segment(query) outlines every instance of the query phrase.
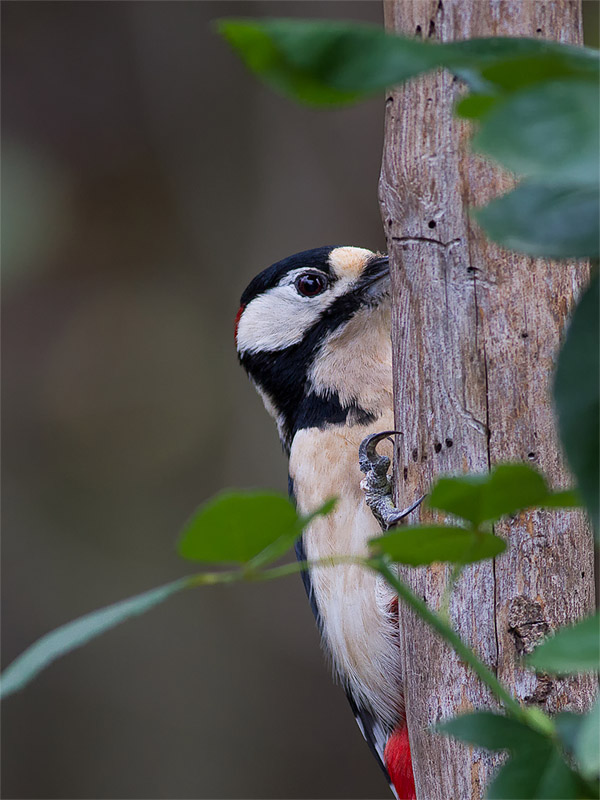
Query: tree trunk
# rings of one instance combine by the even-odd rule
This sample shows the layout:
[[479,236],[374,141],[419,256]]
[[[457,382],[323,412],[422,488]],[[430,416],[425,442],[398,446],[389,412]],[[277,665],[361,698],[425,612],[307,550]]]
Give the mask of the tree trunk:
[[[436,72],[402,87],[387,98],[386,134],[380,188],[382,212],[393,269],[396,424],[399,431],[396,469],[398,502],[406,506],[441,473],[483,472],[497,463],[510,460],[535,464],[555,488],[571,485],[559,448],[550,395],[551,380],[565,322],[589,274],[586,263],[554,263],[507,252],[490,243],[469,219],[468,210],[511,188],[512,178],[468,151],[469,126],[452,117],[453,104],[463,90],[448,72]],[[593,546],[582,512],[535,512],[521,514],[495,529],[510,542],[503,557],[468,567],[453,594],[450,611],[456,629],[520,700],[548,710],[587,708],[595,690],[592,676],[557,681],[522,670],[519,656],[530,651],[544,633],[591,612],[593,605]],[[480,798],[499,759],[430,732],[429,726],[446,717],[495,703],[476,677],[408,609],[400,607],[400,624],[406,708],[418,797],[424,800]],[[444,41],[485,36],[531,36],[581,43],[581,3],[567,0],[388,0],[385,4],[386,25],[391,31]],[[402,569],[402,576],[433,607],[438,609],[449,571],[441,564],[428,569]],[[432,517],[431,512],[422,511],[421,520]]]

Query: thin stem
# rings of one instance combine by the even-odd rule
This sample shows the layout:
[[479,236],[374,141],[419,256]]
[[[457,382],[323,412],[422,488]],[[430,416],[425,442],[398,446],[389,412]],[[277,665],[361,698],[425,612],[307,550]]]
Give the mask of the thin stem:
[[[242,569],[215,573],[200,573],[190,577],[188,586],[209,585],[231,583],[244,580],[259,581],[268,581],[310,569],[343,565],[358,565],[372,569],[380,574],[397,593],[399,597],[413,609],[419,617],[438,633],[473,670],[510,713],[523,721],[528,722],[527,712],[510,694],[493,673],[462,640],[443,616],[431,610],[423,600],[417,596],[407,584],[398,577],[382,559],[369,559],[357,556],[344,556],[340,555],[313,561],[297,561],[266,570],[254,572]],[[456,564],[451,577],[451,586],[459,574],[461,567]]]
[[438,633],[473,670],[481,680],[494,694],[507,710],[516,717],[528,723],[527,713],[511,695],[494,674],[462,640],[449,624],[438,614],[430,609],[425,602],[414,593],[410,587],[396,575],[384,561],[376,559],[365,562],[380,574],[398,594],[417,614],[423,620]]
[[190,577],[187,584],[189,588],[204,585],[214,585],[245,581],[260,582],[272,580],[294,574],[300,573],[306,570],[327,567],[333,567],[341,565],[351,565],[368,566],[366,559],[359,556],[352,556],[338,555],[309,562],[304,560],[289,563],[273,568],[265,570],[258,570],[243,567],[237,570],[217,572],[208,572],[198,573]]
[[245,576],[251,580],[262,581],[272,580],[292,574],[324,567],[333,567],[341,565],[352,565],[367,566],[365,558],[358,556],[349,556],[339,555],[308,562],[304,560],[287,564]]
[[204,585],[213,585],[225,583],[232,583],[243,579],[243,573],[237,570],[235,571],[212,572],[206,573],[198,573],[189,577],[188,582],[188,588]]
[[439,615],[449,623],[450,621],[450,615],[449,611],[451,596],[464,568],[464,564],[458,562],[453,564],[447,581],[444,590],[440,605]]

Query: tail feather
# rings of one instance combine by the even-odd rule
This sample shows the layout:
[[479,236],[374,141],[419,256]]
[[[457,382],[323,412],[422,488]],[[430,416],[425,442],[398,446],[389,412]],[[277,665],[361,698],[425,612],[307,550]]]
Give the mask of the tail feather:
[[[372,711],[365,707],[364,702],[355,697],[350,689],[346,686],[346,693],[357,723],[369,747],[390,784],[391,789],[398,800],[416,800],[416,795],[407,726],[401,722],[389,735],[389,729],[380,723]],[[302,571],[302,578],[318,627],[322,633],[323,623],[315,598],[309,571]],[[298,561],[306,561],[306,556],[302,536],[295,545],[296,554]],[[397,616],[397,598],[392,602],[390,613]],[[293,500],[293,481],[289,480],[290,496]]]

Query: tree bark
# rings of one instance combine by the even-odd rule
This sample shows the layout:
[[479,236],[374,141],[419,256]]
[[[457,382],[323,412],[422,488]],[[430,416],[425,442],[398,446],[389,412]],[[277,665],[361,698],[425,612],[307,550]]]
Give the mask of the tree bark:
[[[571,485],[559,447],[550,396],[551,380],[566,320],[590,274],[586,263],[554,263],[505,251],[490,243],[470,219],[468,210],[511,188],[514,179],[468,151],[469,125],[452,117],[452,107],[463,88],[446,72],[437,72],[403,86],[387,98],[385,146],[380,184],[380,200],[393,272],[396,423],[399,432],[396,459],[398,504],[408,504],[441,473],[483,472],[497,463],[510,460],[535,464],[556,488]],[[520,514],[495,530],[508,539],[508,551],[497,559],[467,567],[453,595],[450,610],[455,628],[521,701],[548,710],[588,708],[594,693],[593,677],[554,680],[521,669],[520,655],[531,651],[543,634],[593,611],[593,544],[583,513],[534,511]],[[400,621],[406,709],[418,797],[423,800],[480,799],[499,758],[432,733],[428,727],[446,717],[495,704],[491,695],[459,659],[406,608],[400,608]],[[529,36],[581,43],[581,9],[578,0],[386,0],[386,28],[402,34],[445,41],[486,36]],[[440,564],[427,569],[402,569],[402,576],[432,607],[439,608],[449,570]],[[434,515],[423,510],[421,521]]]

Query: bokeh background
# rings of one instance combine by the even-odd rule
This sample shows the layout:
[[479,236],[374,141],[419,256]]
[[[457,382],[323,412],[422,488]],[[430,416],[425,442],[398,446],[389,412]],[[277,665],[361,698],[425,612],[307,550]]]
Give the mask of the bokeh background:
[[[333,112],[304,110],[270,93],[250,77],[210,26],[220,16],[297,16],[382,21],[380,0],[317,2],[4,2],[2,10],[3,517],[2,601],[3,667],[43,633],[75,617],[189,572],[173,550],[179,528],[197,505],[225,486],[286,488],[286,463],[273,425],[237,363],[233,345],[233,320],[244,285],[261,269],[294,251],[330,243],[384,248],[376,196],[383,123],[381,99]],[[388,788],[354,723],[342,691],[332,684],[299,578],[282,582],[202,590],[178,596],[144,617],[129,622],[60,661],[2,707],[2,797],[15,798],[388,798]],[[598,4],[584,3],[590,43],[597,43]]]

